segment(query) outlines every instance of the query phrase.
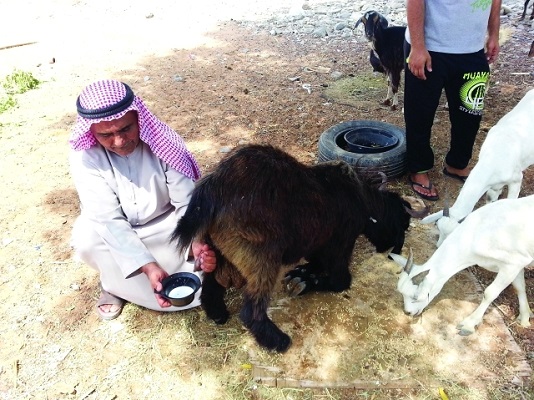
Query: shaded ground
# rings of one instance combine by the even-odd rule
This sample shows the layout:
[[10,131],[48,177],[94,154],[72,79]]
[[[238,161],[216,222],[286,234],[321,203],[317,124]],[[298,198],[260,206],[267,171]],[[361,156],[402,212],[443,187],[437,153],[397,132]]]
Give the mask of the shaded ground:
[[[52,1],[45,10],[39,2],[28,2],[25,12],[36,28],[45,21],[70,21],[63,31],[51,31],[64,36],[60,47],[50,31],[28,30],[18,43],[37,40],[37,44],[0,50],[2,73],[15,66],[33,72],[43,83],[40,88],[18,96],[19,107],[0,115],[0,177],[6,189],[0,200],[0,321],[0,399],[47,398],[97,399],[150,398],[234,399],[245,398],[312,398],[316,396],[378,398],[437,398],[434,388],[420,387],[392,391],[294,390],[269,389],[252,381],[252,352],[258,351],[235,316],[225,327],[214,327],[199,309],[169,316],[128,305],[120,319],[103,324],[94,312],[98,281],[95,273],[72,259],[68,241],[72,222],[80,211],[67,166],[67,139],[75,116],[74,101],[81,88],[96,78],[110,77],[127,81],[158,116],[182,134],[206,173],[225,155],[220,150],[242,142],[269,143],[280,146],[307,164],[316,161],[317,141],[322,131],[344,120],[373,119],[403,126],[402,115],[378,104],[386,92],[384,80],[369,73],[367,44],[356,39],[332,40],[293,36],[276,36],[235,19],[212,26],[212,13],[207,13],[201,23],[208,34],[199,34],[198,26],[169,4],[158,5],[155,10],[137,1],[127,5],[98,3],[102,8],[90,8],[83,2],[73,2],[67,6]],[[495,70],[475,155],[488,129],[516,104],[532,83],[532,61],[526,57],[532,37],[523,31],[507,25],[509,35]],[[514,291],[509,287],[496,301],[497,310],[531,364],[534,360],[534,330],[519,327],[513,322],[518,309]],[[448,117],[445,109],[438,111],[433,140],[438,172],[447,148]],[[523,398],[531,396],[529,388],[518,388],[496,380],[497,387],[478,398]],[[408,237],[409,244],[431,243],[433,230],[419,228],[416,222]],[[460,185],[436,172],[431,178],[443,194],[447,190],[455,197]],[[89,26],[99,21],[117,26],[113,34],[99,36],[97,30],[81,29],[82,16]],[[354,271],[374,256],[372,250],[362,242],[354,260]],[[296,315],[289,316],[291,334],[297,337],[306,332]],[[447,390],[462,396],[470,385],[450,380]],[[534,193],[532,171],[527,171],[521,196]],[[391,183],[390,188],[404,194],[411,194],[403,178]],[[472,269],[484,288],[494,275]],[[528,297],[533,300],[534,274],[526,271]],[[240,294],[231,292],[230,307],[234,313],[239,310]],[[402,300],[392,291],[383,294],[400,310]],[[463,310],[446,321],[448,329],[464,317]],[[415,260],[424,258],[432,249],[420,247]],[[306,301],[298,299],[286,308],[298,310]],[[345,78],[333,80],[331,71],[341,71]],[[124,22],[111,18],[119,11],[124,12]],[[373,83],[363,88],[349,78]],[[20,31],[11,20],[10,30],[12,34]],[[302,87],[303,83],[311,85],[311,92]],[[134,23],[138,30],[127,30]],[[120,32],[129,32],[129,39]]]

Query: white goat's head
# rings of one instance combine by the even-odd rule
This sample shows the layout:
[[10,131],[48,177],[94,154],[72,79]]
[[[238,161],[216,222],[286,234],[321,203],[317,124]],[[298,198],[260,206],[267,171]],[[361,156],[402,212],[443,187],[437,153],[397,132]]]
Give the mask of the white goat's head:
[[399,265],[403,267],[397,286],[397,291],[402,294],[404,303],[404,312],[412,316],[419,315],[438,293],[431,294],[432,283],[426,277],[429,270],[420,271],[421,267],[413,263],[413,256],[411,248],[408,259],[390,252],[389,256]]

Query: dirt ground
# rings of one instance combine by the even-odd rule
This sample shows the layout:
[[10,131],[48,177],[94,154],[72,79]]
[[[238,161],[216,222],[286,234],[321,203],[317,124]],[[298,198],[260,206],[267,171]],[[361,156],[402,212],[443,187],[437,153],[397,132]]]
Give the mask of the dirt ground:
[[[505,355],[511,351],[505,335],[499,337],[499,361],[490,346],[478,353],[493,366],[493,375],[481,384],[455,375],[435,376],[434,382],[414,384],[422,370],[415,368],[407,373],[411,384],[378,389],[368,384],[374,379],[391,378],[392,371],[382,371],[385,359],[361,358],[347,380],[362,378],[357,390],[334,388],[271,388],[256,381],[258,358],[263,365],[278,365],[284,360],[260,351],[242,327],[236,315],[223,327],[215,327],[199,309],[171,315],[148,311],[128,303],[119,319],[103,324],[95,314],[98,278],[92,270],[73,259],[68,240],[72,224],[79,212],[78,200],[69,174],[67,161],[69,133],[75,119],[75,99],[82,88],[93,80],[107,77],[126,81],[150,108],[183,136],[207,174],[225,154],[225,150],[244,142],[273,144],[283,148],[306,164],[316,162],[318,137],[329,127],[346,120],[371,119],[403,126],[402,112],[379,105],[386,92],[384,77],[372,75],[367,59],[368,46],[361,38],[321,39],[306,35],[271,35],[261,20],[261,2],[248,2],[238,9],[233,2],[199,1],[184,11],[169,0],[151,6],[142,2],[20,1],[16,6],[0,0],[0,24],[0,78],[16,69],[31,72],[42,82],[38,89],[17,96],[18,106],[0,115],[0,177],[6,190],[0,198],[0,336],[0,399],[115,399],[172,398],[211,399],[411,398],[424,399],[440,398],[436,386],[444,386],[458,398],[534,398],[528,378],[514,385],[502,377],[515,374]],[[402,297],[394,291],[392,265],[363,241],[358,244],[353,263],[354,274],[362,273],[349,293],[288,300],[278,293],[273,304],[273,318],[292,335],[296,346],[306,351],[306,335],[314,336],[313,328],[304,321],[355,327],[354,319],[342,322],[345,300],[365,308],[364,318],[393,310],[401,316]],[[503,26],[505,41],[493,75],[473,162],[488,129],[517,103],[534,82],[532,59],[526,58],[532,37],[517,20],[519,15]],[[436,359],[435,364],[460,365],[466,356],[474,355],[490,326],[511,334],[531,368],[534,364],[534,330],[522,328],[513,321],[519,310],[511,287],[500,296],[471,344],[469,353],[457,352],[454,360]],[[449,125],[447,112],[443,107],[436,117],[433,142],[436,153],[436,170],[431,177],[441,192],[456,195],[461,186],[439,173],[447,147]],[[406,240],[420,263],[431,254],[436,231],[414,222]],[[450,332],[467,311],[445,301],[451,314],[436,317],[449,340],[442,348],[469,349]],[[390,278],[381,283],[387,305],[382,308],[376,298],[369,301],[360,300],[357,285],[372,286],[384,278],[374,271],[377,281],[367,281],[370,265],[377,265]],[[461,288],[489,284],[495,275],[471,268],[479,283],[467,283],[468,274],[459,274],[442,299],[462,302]],[[327,358],[334,353],[325,346],[325,352],[298,364],[304,369],[336,366],[340,361]],[[534,172],[527,170],[521,195],[534,194]],[[410,196],[404,177],[390,183],[390,189]],[[239,311],[239,293],[229,292],[229,307],[234,314]],[[534,271],[526,271],[528,297],[534,299]],[[347,331],[335,340],[360,338],[361,331]],[[399,334],[398,327],[381,332],[388,338]],[[469,387],[492,386],[490,391],[470,392]],[[399,316],[399,326],[413,325]],[[444,205],[440,201],[430,206],[435,211]],[[344,74],[339,80],[331,75],[335,70]],[[469,304],[476,305],[481,291]]]

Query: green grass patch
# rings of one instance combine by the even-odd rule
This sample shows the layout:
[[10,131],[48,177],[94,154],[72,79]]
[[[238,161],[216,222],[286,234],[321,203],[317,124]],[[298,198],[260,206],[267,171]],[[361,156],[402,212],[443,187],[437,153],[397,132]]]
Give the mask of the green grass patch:
[[385,96],[387,92],[387,80],[382,74],[376,75],[370,72],[368,73],[363,73],[353,77],[349,77],[336,81],[325,89],[324,96],[329,100],[337,103],[350,105],[358,107],[364,106],[376,106]]
[[14,95],[8,95],[4,97],[0,97],[0,113],[2,113],[6,111],[11,108],[15,107],[17,103],[13,96]]
[[1,84],[5,91],[8,95],[21,94],[33,89],[37,88],[40,83],[40,81],[33,76],[32,73],[18,70],[15,70],[13,73],[5,77]]
[[41,82],[33,76],[31,72],[27,72],[18,70],[14,70],[13,73],[5,77],[0,83],[1,88],[0,93],[0,114],[16,106],[17,102],[15,95],[24,93],[30,90],[38,87]]

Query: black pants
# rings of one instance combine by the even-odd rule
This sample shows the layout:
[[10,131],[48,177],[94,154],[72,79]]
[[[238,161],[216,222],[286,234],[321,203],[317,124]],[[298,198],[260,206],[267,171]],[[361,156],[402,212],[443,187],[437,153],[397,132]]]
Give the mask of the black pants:
[[[429,171],[434,165],[434,155],[430,142],[432,126],[443,88],[448,101],[451,129],[450,148],[444,161],[452,167],[460,169],[466,168],[471,158],[474,144],[481,120],[487,81],[489,77],[489,66],[483,50],[468,54],[450,54],[430,52],[432,60],[432,72],[425,71],[427,80],[422,80],[415,77],[405,64],[404,114],[407,142],[407,165],[410,173]],[[411,46],[405,41],[404,47],[405,59],[409,54]]]

